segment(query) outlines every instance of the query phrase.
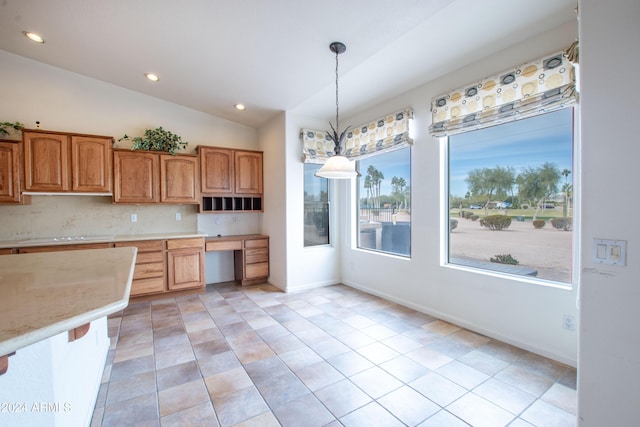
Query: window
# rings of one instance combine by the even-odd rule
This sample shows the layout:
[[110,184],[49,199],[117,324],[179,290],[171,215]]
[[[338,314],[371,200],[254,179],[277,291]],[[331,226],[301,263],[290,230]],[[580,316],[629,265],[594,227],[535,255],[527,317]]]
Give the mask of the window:
[[358,248],[366,249],[410,257],[411,219],[411,204],[410,181],[411,171],[410,146],[397,150],[375,155],[358,161],[357,168],[361,175],[358,179]]
[[506,273],[524,275],[567,284],[571,283],[573,256],[573,129],[573,108],[566,108],[554,112],[470,132],[449,136],[448,145],[449,238],[448,243],[448,263]]
[[323,245],[329,244],[329,212],[328,189],[328,180],[325,178],[319,178],[314,175],[323,165],[304,163],[304,247]]

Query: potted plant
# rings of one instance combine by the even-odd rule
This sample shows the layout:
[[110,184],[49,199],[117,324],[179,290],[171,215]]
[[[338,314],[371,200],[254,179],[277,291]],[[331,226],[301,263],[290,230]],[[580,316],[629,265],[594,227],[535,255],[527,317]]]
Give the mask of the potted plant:
[[22,131],[24,128],[24,124],[20,122],[0,122],[0,138],[7,136],[12,132],[15,131],[15,132]]
[[177,150],[185,149],[189,142],[182,141],[181,137],[159,126],[158,128],[145,130],[143,137],[130,137],[126,134],[118,141],[127,140],[132,141],[132,150],[163,151],[175,155]]

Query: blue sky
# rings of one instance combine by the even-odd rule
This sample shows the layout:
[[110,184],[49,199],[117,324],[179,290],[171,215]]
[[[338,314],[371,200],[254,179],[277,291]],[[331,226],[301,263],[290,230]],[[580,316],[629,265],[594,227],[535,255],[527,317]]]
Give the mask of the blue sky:
[[381,195],[390,195],[393,189],[391,183],[393,177],[404,178],[407,184],[410,185],[410,147],[402,149],[376,156],[372,156],[359,161],[358,171],[363,175],[359,180],[360,192],[360,197],[366,197],[366,190],[364,187],[364,181],[369,165],[372,165],[384,174],[384,179],[381,184]]
[[466,133],[451,137],[449,145],[450,173],[449,189],[451,195],[463,197],[468,189],[464,180],[472,169],[503,167],[513,167],[517,174],[527,167],[538,167],[547,162],[555,163],[559,170],[567,169],[572,171],[572,136],[573,128],[571,107],[558,111],[502,125]]

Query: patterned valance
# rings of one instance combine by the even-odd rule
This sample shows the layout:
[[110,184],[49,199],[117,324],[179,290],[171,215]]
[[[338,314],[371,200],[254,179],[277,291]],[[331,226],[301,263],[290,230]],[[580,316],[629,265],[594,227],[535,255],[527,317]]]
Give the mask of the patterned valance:
[[[413,143],[412,139],[409,134],[410,124],[413,118],[413,111],[410,107],[363,125],[349,129],[343,145],[341,154],[350,159],[355,160],[401,148]],[[327,159],[335,154],[334,150],[335,146],[333,142],[324,131],[301,129],[301,136],[303,143],[303,163],[324,163]]]
[[450,92],[433,98],[431,107],[432,115],[432,124],[429,129],[431,136],[441,137],[483,128],[544,113],[569,106],[576,102],[577,95],[575,89],[575,71],[573,66],[561,52],[538,59]]

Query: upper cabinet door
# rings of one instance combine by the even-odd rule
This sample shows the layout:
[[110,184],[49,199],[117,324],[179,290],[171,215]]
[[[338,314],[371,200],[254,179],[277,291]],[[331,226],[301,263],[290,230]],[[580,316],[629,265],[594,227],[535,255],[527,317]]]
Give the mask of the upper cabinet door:
[[203,147],[199,147],[200,164],[201,172],[201,192],[209,194],[229,194],[233,192],[234,188],[234,173],[233,150],[216,148]]
[[164,155],[160,155],[161,202],[166,203],[180,203],[191,204],[198,203],[197,185],[198,175],[198,159],[196,156],[176,155]]
[[263,153],[250,151],[235,151],[235,194],[263,194]]
[[71,143],[72,187],[72,191],[83,192],[101,192],[110,193],[112,190],[112,139],[108,138],[81,136],[71,136]]
[[153,153],[132,151],[113,151],[114,163],[114,190],[113,201],[116,203],[158,203],[160,199],[159,194],[159,156]]
[[23,132],[25,164],[25,191],[57,192],[68,191],[70,187],[69,176],[69,137],[66,135],[52,134],[33,132]]
[[0,142],[0,203],[18,203],[20,200],[20,192],[19,163],[20,159],[19,152],[19,145],[15,142]]

